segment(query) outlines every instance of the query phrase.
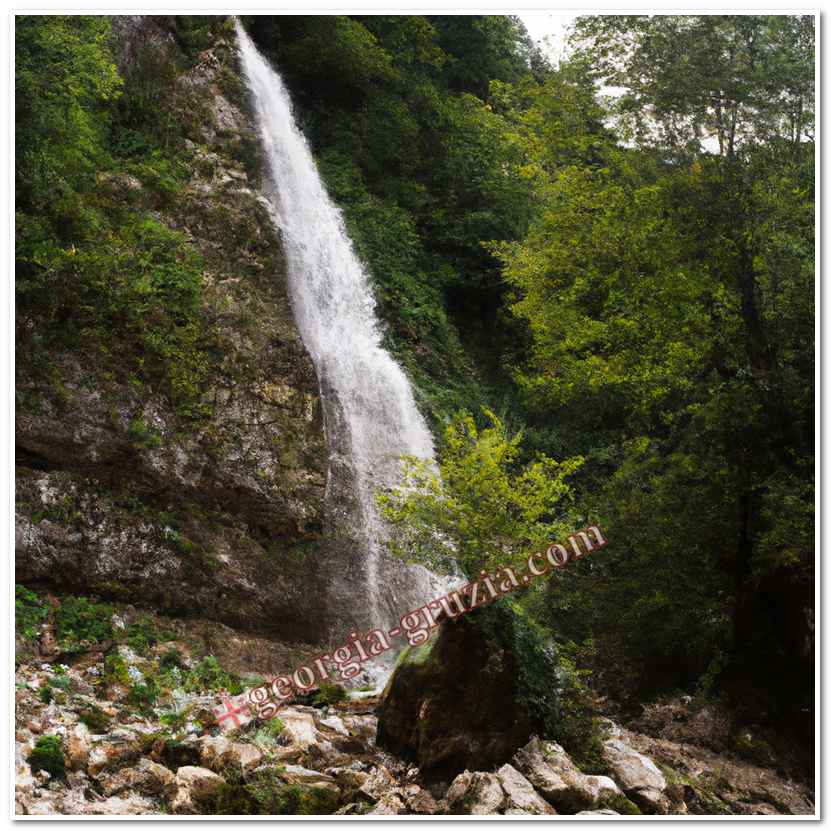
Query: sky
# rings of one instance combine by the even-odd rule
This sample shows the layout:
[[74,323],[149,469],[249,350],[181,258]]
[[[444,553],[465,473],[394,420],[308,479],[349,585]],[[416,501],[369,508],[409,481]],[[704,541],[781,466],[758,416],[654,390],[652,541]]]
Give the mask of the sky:
[[525,25],[531,37],[543,50],[555,64],[559,61],[563,54],[568,28],[576,18],[577,14],[559,14],[540,12],[518,13],[518,16]]

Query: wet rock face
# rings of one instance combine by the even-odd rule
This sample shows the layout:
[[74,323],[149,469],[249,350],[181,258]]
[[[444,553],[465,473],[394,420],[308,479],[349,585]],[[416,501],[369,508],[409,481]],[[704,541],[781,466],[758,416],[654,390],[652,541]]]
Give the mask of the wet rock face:
[[[510,760],[515,750],[527,741],[532,732],[543,731],[543,712],[557,710],[552,659],[508,607],[497,605],[474,610],[456,621],[446,621],[427,643],[403,654],[379,705],[378,745],[417,763],[426,779],[449,781],[463,770],[490,769]],[[547,683],[536,688],[536,700],[529,692],[528,680],[529,662]]]
[[[243,84],[235,83],[236,57],[232,42],[219,40],[176,79],[181,105],[199,108],[182,158],[191,176],[173,201],[160,206],[136,176],[100,176],[99,186],[187,236],[203,259],[201,310],[215,344],[210,374],[202,394],[203,418],[189,422],[150,384],[132,384],[128,373],[103,373],[83,354],[52,354],[55,382],[22,375],[17,381],[21,402],[17,415],[17,580],[150,605],[167,612],[201,615],[242,628],[310,640],[320,635],[318,610],[301,600],[320,591],[315,549],[322,534],[328,455],[324,437],[317,379],[294,322],[286,286],[284,251],[257,190],[256,132],[247,111]],[[164,17],[116,18],[117,60],[123,73],[145,50],[158,50],[160,57],[177,49],[172,20]]]

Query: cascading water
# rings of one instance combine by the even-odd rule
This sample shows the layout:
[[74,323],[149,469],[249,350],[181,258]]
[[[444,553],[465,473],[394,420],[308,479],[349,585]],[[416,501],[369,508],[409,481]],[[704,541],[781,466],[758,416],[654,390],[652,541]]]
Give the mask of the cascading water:
[[[369,625],[388,626],[391,616],[403,613],[400,603],[429,600],[436,581],[426,569],[397,566],[397,580],[386,580],[390,570],[382,551],[384,528],[373,496],[376,490],[400,483],[400,456],[433,457],[432,436],[416,406],[408,379],[381,343],[382,335],[367,274],[351,246],[340,212],[328,196],[307,143],[294,120],[290,97],[280,77],[260,54],[240,24],[236,24],[243,65],[252,93],[271,180],[269,196],[275,222],[281,231],[287,255],[290,295],[298,327],[315,365],[321,388],[326,434],[331,456],[329,480],[330,510],[350,526],[351,535],[361,549],[357,562],[344,555],[343,571],[353,565],[364,570],[359,584],[352,575],[351,592],[363,590],[364,597],[350,597],[352,605],[366,603]],[[405,571],[407,587],[401,590],[400,572]],[[346,490],[351,490],[351,500],[343,497]],[[399,583],[399,597],[391,583]]]

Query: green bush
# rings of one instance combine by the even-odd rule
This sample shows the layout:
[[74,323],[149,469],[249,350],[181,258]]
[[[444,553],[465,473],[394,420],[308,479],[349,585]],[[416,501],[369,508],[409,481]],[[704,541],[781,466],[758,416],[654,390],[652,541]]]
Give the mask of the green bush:
[[183,683],[183,689],[188,692],[206,692],[226,690],[233,695],[243,692],[243,685],[238,677],[222,669],[214,656],[207,656],[191,671],[186,676]]
[[62,749],[61,739],[56,736],[42,736],[37,741],[29,759],[29,763],[33,772],[44,770],[54,777],[59,778],[65,776],[65,761]]
[[21,585],[15,584],[15,626],[17,634],[23,637],[33,639],[37,636],[38,625],[45,620],[48,614],[48,608],[36,593]]
[[133,705],[138,707],[141,712],[149,712],[156,703],[160,691],[155,679],[150,678],[132,684],[128,696],[128,702]]
[[79,712],[80,721],[88,727],[90,731],[96,734],[102,734],[107,731],[112,721],[111,717],[98,707],[93,706],[84,709]]
[[114,610],[110,604],[98,603],[84,597],[65,597],[55,615],[56,634],[60,647],[66,652],[81,651],[91,644],[99,643],[114,638],[111,620]]
[[109,683],[118,683],[127,686],[131,683],[126,662],[117,652],[112,652],[105,657],[105,680]]
[[163,442],[161,436],[154,430],[146,425],[142,419],[137,417],[132,420],[129,425],[128,434],[130,438],[136,446],[146,449],[155,449],[161,446]]
[[161,670],[169,670],[175,668],[183,668],[184,665],[181,653],[176,648],[172,648],[165,651],[160,657],[159,662],[159,666]]
[[313,706],[324,706],[334,704],[348,698],[346,690],[339,685],[322,682],[321,683],[313,700]]
[[171,633],[160,629],[153,620],[145,617],[129,625],[126,630],[126,644],[139,654],[144,654],[150,646],[173,639],[175,636]]

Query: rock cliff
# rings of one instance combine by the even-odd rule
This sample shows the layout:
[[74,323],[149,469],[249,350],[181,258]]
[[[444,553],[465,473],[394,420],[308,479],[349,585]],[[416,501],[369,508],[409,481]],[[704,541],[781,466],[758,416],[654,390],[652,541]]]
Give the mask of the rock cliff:
[[138,60],[175,65],[170,100],[187,132],[179,160],[188,177],[174,199],[161,200],[151,182],[124,172],[100,172],[97,186],[105,198],[122,202],[185,236],[202,259],[201,311],[211,335],[209,371],[200,394],[200,418],[185,418],[151,385],[137,384],[130,374],[97,362],[76,349],[49,355],[53,370],[46,380],[19,361],[16,464],[16,581],[151,606],[168,613],[201,615],[236,626],[286,637],[316,637],[319,615],[304,599],[316,591],[314,558],[321,535],[328,460],[316,376],[294,323],[286,289],[284,251],[258,194],[258,143],[239,76],[232,30],[186,60],[174,60],[181,49],[174,19],[124,17],[113,21],[119,70],[126,75]]

